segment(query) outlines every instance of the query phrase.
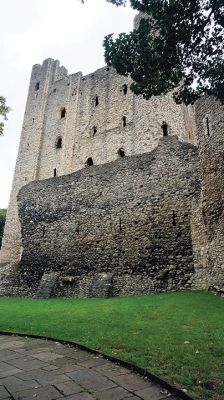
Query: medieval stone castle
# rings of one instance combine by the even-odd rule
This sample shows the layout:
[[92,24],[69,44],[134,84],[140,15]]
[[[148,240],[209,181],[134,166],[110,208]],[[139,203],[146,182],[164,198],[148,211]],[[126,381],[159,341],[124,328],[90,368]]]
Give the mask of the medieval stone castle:
[[53,59],[46,59],[42,65],[33,65],[19,149],[1,253],[0,294],[32,296],[103,296],[145,294],[151,292],[195,288],[212,289],[222,293],[224,286],[224,128],[223,106],[212,98],[203,98],[193,106],[175,105],[171,95],[155,97],[148,101],[130,91],[130,79],[118,75],[112,68],[104,67],[84,77],[80,72],[71,75]]

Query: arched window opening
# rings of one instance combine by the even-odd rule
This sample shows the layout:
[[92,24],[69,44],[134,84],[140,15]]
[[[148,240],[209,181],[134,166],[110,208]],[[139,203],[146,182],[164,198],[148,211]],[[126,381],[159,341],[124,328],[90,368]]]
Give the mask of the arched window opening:
[[56,144],[56,148],[59,149],[63,148],[62,147],[62,139],[60,136],[57,140]]
[[98,95],[96,95],[95,100],[95,106],[97,107],[99,104],[99,99]]
[[125,152],[123,148],[121,148],[118,150],[118,154],[120,158],[123,158],[125,156]]
[[95,126],[94,125],[92,129],[93,135],[94,137],[97,132],[97,127]]
[[62,108],[61,111],[61,119],[64,118],[65,118],[66,114],[66,108]]
[[93,165],[93,161],[92,157],[89,157],[86,162],[87,167],[88,166],[92,166]]
[[124,115],[122,118],[123,127],[125,127],[127,124],[127,119]]
[[128,88],[127,84],[123,84],[122,88],[124,96],[125,94],[126,96]]
[[35,91],[38,91],[40,87],[40,82],[36,82],[35,87]]
[[210,118],[206,117],[206,124],[207,136],[210,137],[210,126],[209,119]]
[[163,136],[168,136],[168,126],[166,122],[163,122],[162,126]]
[[54,168],[53,175],[55,178],[57,176],[57,172],[56,168]]

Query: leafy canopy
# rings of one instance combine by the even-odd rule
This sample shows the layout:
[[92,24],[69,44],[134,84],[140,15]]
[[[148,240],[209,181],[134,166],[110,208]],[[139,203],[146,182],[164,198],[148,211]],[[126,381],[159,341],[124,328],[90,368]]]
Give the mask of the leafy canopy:
[[[7,115],[10,110],[10,108],[6,105],[6,101],[4,97],[0,96],[0,117],[2,116],[4,120],[7,120]],[[0,122],[0,135],[2,135],[3,134],[4,124],[3,122]]]
[[[139,28],[128,34],[122,32],[117,39],[113,39],[113,34],[108,35],[104,40],[105,58],[107,64],[112,66],[122,75],[130,75],[133,81],[132,89],[136,95],[142,94],[147,100],[154,95],[165,94],[172,90],[175,102],[188,104],[193,103],[200,97],[205,94],[213,95],[224,102],[224,5],[224,0],[129,0],[132,8],[145,14],[145,18],[141,20]],[[106,0],[118,6],[126,5],[127,0]]]

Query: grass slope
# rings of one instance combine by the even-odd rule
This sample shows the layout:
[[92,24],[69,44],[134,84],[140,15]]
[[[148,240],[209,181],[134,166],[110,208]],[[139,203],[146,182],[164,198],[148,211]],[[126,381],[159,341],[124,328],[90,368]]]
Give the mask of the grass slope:
[[183,389],[184,388],[197,399],[210,399],[219,400],[224,399],[224,300],[206,292],[177,292],[168,294],[123,298],[99,299],[61,299],[39,300],[11,298],[0,298],[0,330],[5,331],[44,335],[55,338],[71,340],[91,347],[146,368],[152,372]]

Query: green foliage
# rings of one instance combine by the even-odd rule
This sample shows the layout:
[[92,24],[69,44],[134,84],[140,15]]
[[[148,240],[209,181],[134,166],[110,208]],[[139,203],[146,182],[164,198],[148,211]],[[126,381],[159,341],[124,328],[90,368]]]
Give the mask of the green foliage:
[[[2,116],[4,120],[7,120],[7,114],[9,113],[10,109],[6,104],[6,101],[4,97],[0,96],[0,116]],[[0,122],[0,135],[4,134],[3,133],[4,127],[4,123],[2,122]]]
[[0,248],[1,246],[2,238],[4,230],[5,221],[6,217],[6,211],[8,210],[4,209],[0,209]]
[[207,292],[178,292],[173,293],[125,298],[97,299],[59,299],[41,300],[6,298],[0,298],[0,330],[5,331],[49,336],[54,338],[71,340],[141,366],[183,389],[184,388],[196,399],[224,399],[224,318],[224,299]]
[[[177,103],[193,103],[204,94],[213,95],[224,103],[224,0],[130,0],[131,7],[136,10],[145,14],[145,18],[141,21],[139,29],[127,34],[121,33],[117,39],[113,39],[113,34],[108,35],[104,40],[105,58],[107,64],[112,66],[122,75],[130,75],[133,80],[132,89],[135,94],[141,94],[147,99],[154,95],[166,94],[170,91],[174,91],[174,98]],[[118,6],[127,4],[127,0],[106,0]]]

